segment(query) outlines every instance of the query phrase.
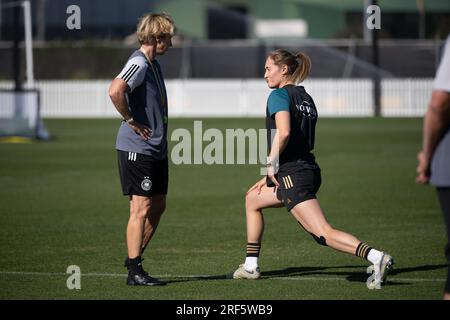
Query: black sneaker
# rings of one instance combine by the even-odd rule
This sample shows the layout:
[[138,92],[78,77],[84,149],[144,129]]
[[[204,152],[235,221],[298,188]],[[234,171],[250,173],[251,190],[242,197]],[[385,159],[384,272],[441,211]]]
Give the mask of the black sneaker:
[[149,274],[145,272],[131,273],[131,271],[128,275],[126,284],[129,285],[153,286],[161,286],[166,285],[166,282],[159,280],[148,275]]

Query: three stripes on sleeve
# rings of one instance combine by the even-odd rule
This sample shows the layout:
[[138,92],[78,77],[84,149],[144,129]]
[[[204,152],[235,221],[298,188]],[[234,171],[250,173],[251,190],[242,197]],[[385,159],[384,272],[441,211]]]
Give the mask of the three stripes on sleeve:
[[125,72],[121,78],[122,79],[126,82],[128,82],[134,75],[139,69],[140,68],[139,65],[135,64],[132,64],[129,69]]

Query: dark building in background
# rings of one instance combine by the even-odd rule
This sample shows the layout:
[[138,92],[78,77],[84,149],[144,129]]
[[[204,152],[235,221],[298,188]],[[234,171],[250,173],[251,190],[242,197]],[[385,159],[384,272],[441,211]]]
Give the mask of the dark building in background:
[[[308,32],[302,37],[316,39],[349,38],[362,38],[364,10],[367,0],[347,0],[343,1],[333,0],[32,0],[33,28],[35,38],[42,40],[119,40],[133,33],[139,17],[145,12],[154,11],[158,12],[165,11],[174,17],[178,31],[185,39],[205,40],[210,39],[260,39],[254,25],[257,21],[292,19],[302,20],[306,23]],[[450,30],[450,0],[378,0],[382,16],[380,38],[405,39],[432,39],[436,37],[443,38]],[[11,40],[12,28],[12,11],[1,7],[19,0],[0,0],[0,41]],[[65,26],[68,15],[66,11],[71,4],[81,7],[82,30],[73,30],[69,32]],[[284,36],[281,30],[279,36]]]
[[[111,77],[120,70],[121,64],[138,45],[133,36],[129,42],[121,41],[134,33],[138,19],[143,13],[151,11],[158,12],[165,11],[173,16],[176,23],[178,39],[174,40],[175,47],[164,56],[159,58],[163,64],[166,78],[261,78],[264,72],[263,65],[267,53],[277,48],[284,48],[294,51],[303,51],[311,57],[313,64],[311,78],[370,78],[375,72],[384,77],[434,77],[439,60],[439,51],[443,41],[437,39],[436,34],[445,35],[450,31],[450,1],[425,0],[427,10],[421,14],[417,7],[419,1],[409,0],[403,1],[379,0],[382,13],[380,36],[380,68],[376,69],[371,65],[371,44],[362,39],[363,0],[184,0],[32,0],[33,30],[34,39],[47,41],[36,41],[34,51],[36,79],[102,79]],[[12,57],[12,9],[2,8],[0,12],[0,79],[7,79],[11,73]],[[256,21],[286,20],[305,20],[309,28],[305,36],[284,37],[281,31],[271,38],[257,33],[254,27]],[[65,23],[69,15],[66,11],[71,4],[81,8],[81,30],[68,30]],[[0,7],[4,7],[15,0],[0,0]],[[23,39],[23,30],[19,31]]]
[[[121,0],[31,0],[32,11],[33,31],[35,39],[44,40],[119,40],[135,32],[138,19],[142,14],[153,10],[157,0],[131,0],[127,1]],[[6,41],[11,40],[13,22],[11,9],[4,8],[0,10],[1,18],[1,25],[0,40]],[[75,4],[81,8],[81,30],[68,30],[66,26],[67,18],[71,15],[66,12],[68,7]],[[0,7],[4,7],[10,2],[17,2],[17,0],[0,0]]]
[[230,6],[224,7],[213,5],[207,7],[208,39],[244,39],[248,38],[248,30],[249,28],[247,20],[248,9],[244,6]]

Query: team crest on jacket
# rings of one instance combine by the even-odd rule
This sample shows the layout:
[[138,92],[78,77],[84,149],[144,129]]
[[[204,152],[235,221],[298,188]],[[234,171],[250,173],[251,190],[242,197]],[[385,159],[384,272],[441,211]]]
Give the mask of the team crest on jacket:
[[150,179],[148,178],[150,177],[144,177],[143,181],[141,183],[141,188],[145,191],[149,191],[151,189],[152,185],[152,183]]

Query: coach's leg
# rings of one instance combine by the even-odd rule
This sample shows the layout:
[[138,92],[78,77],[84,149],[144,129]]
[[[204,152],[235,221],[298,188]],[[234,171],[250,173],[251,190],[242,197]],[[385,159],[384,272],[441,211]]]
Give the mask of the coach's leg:
[[153,195],[152,199],[152,203],[150,213],[145,221],[143,243],[141,253],[142,254],[155,233],[160,221],[160,219],[166,208],[166,195]]
[[127,285],[135,285],[156,286],[165,285],[165,282],[151,277],[144,270],[142,266],[141,251],[143,240],[144,229],[145,221],[151,212],[152,202],[152,197],[138,196],[134,195],[130,197],[130,216],[127,228],[127,237],[128,255],[126,263],[128,270]]
[[128,258],[133,259],[140,256],[143,239],[144,225],[151,208],[152,202],[152,198],[143,196],[132,195],[130,198],[130,215],[127,227],[127,238]]

